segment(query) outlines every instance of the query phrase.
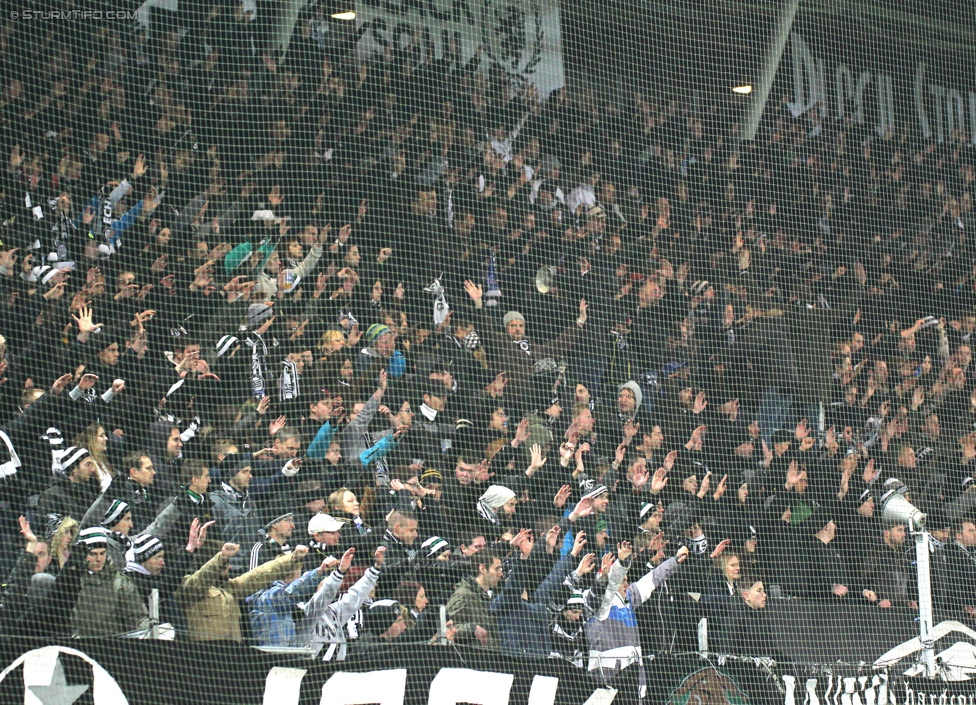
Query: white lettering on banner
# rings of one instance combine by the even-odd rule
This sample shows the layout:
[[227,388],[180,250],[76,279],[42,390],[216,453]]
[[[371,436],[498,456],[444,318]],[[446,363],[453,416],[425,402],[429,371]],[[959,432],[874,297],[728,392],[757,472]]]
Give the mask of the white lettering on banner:
[[422,52],[432,45],[436,58],[442,58],[450,46],[456,46],[460,63],[465,63],[480,54],[482,71],[492,65],[504,69],[514,84],[529,82],[535,85],[543,98],[564,85],[564,80],[558,0],[361,0],[357,4],[356,24],[359,36],[357,49],[362,56],[384,52],[387,47],[406,48],[417,35],[416,48]]
[[[856,78],[853,69],[842,62],[827,68],[823,59],[815,56],[809,45],[798,32],[791,32],[790,42],[792,54],[793,100],[786,103],[793,117],[799,117],[813,109],[818,109],[821,118],[833,113],[839,119],[850,115],[857,124],[865,124],[867,118],[865,112],[867,93],[874,92],[877,107],[873,128],[879,136],[897,128],[894,103],[894,86],[896,78],[901,78],[906,89],[908,77],[896,77],[883,72],[861,71]],[[940,142],[967,136],[970,144],[976,146],[976,92],[926,81],[927,63],[921,60],[915,68],[912,94],[917,122],[925,138],[934,138]]]
[[784,705],[826,705],[837,703],[844,705],[900,705],[894,692],[889,692],[887,674],[876,674],[871,676],[841,677],[827,676],[806,679],[802,701],[798,699],[796,676],[790,675],[782,676],[784,688]]
[[300,694],[302,681],[307,672],[307,669],[280,667],[272,667],[267,675],[264,696],[263,705],[288,705],[292,703],[296,705],[300,702]]
[[402,705],[404,701],[407,669],[395,669],[358,673],[338,672],[333,674],[323,686],[320,705],[355,705],[361,703],[377,703],[381,705]]
[[510,690],[515,676],[511,674],[477,671],[469,669],[442,668],[431,683],[427,705],[455,705],[459,703],[470,703],[474,705],[508,705]]

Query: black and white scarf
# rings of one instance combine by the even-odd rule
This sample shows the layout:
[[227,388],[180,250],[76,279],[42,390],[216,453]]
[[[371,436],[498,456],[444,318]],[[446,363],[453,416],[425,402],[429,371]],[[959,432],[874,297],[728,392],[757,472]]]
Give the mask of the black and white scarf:
[[296,363],[287,359],[282,362],[283,367],[280,382],[280,400],[285,401],[295,399],[299,397],[300,391],[299,385],[300,377]]
[[264,398],[266,390],[266,381],[271,377],[267,365],[268,345],[258,333],[251,333],[244,339],[244,343],[251,351],[251,367],[252,389],[253,396],[257,399]]
[[477,504],[477,511],[494,526],[500,526],[501,523],[496,512],[489,507],[483,500],[479,500]]

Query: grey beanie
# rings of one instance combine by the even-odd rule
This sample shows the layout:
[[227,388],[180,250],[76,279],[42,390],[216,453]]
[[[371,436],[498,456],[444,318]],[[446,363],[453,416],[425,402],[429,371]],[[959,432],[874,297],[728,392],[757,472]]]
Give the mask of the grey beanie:
[[523,315],[517,311],[510,311],[506,313],[503,319],[503,324],[506,328],[511,321],[516,320],[520,320],[524,323],[525,320]]
[[624,389],[630,390],[634,395],[636,404],[635,411],[639,411],[642,403],[643,393],[637,382],[631,380],[621,385],[618,389],[618,393]]

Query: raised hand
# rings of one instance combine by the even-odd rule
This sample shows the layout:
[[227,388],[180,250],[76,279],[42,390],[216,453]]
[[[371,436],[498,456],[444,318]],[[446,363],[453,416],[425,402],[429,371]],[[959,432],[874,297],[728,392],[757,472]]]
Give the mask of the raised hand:
[[595,568],[596,562],[595,554],[589,553],[583,556],[576,570],[577,575],[581,577],[587,575]]
[[286,417],[282,415],[277,418],[269,424],[269,436],[275,436],[286,425],[287,421]]
[[511,447],[517,447],[529,439],[529,419],[526,418],[521,420],[516,429],[515,435],[511,443]]
[[725,474],[716,489],[712,498],[717,501],[725,494],[727,487],[728,474]]
[[76,316],[72,314],[72,318],[78,327],[79,331],[79,338],[86,340],[89,336],[103,325],[102,323],[93,323],[93,312],[91,308],[84,308],[79,312],[81,316]]
[[[355,548],[349,548],[344,553],[339,562],[339,571],[343,573],[347,572],[353,562],[355,554]],[[382,559],[378,562],[382,565]]]
[[661,466],[654,474],[651,480],[651,493],[656,495],[663,491],[666,487],[668,480],[668,470]]
[[629,559],[633,552],[632,545],[629,541],[623,541],[617,545],[617,555],[619,560],[623,561]]
[[32,549],[38,539],[31,529],[28,520],[23,516],[19,516],[19,526],[21,534],[27,542],[27,546],[26,550],[33,553]]
[[546,540],[547,552],[552,553],[558,541],[559,535],[561,531],[558,526],[554,526],[546,533]]
[[663,466],[666,471],[670,471],[672,469],[675,462],[678,456],[678,450],[671,450],[665,458]]
[[531,459],[529,467],[526,474],[530,476],[543,467],[547,461],[547,458],[543,457],[542,447],[538,444],[533,444],[531,451]]
[[554,506],[561,509],[565,506],[566,502],[572,494],[572,489],[570,485],[563,485],[554,497],[553,502]]
[[710,484],[711,471],[707,471],[704,477],[701,482],[697,495],[699,499],[703,498],[707,495]]
[[495,475],[495,473],[489,471],[489,460],[483,459],[476,468],[475,475],[475,481],[480,482],[486,481]]
[[618,445],[615,451],[615,457],[614,461],[618,467],[620,465],[623,463],[626,456],[627,448],[627,443],[625,442]]
[[731,544],[733,542],[729,539],[725,539],[719,543],[710,555],[710,558],[714,559],[718,558]]
[[616,560],[616,558],[612,552],[607,552],[603,557],[601,562],[600,575],[606,575],[612,567]]
[[72,373],[68,373],[61,376],[52,384],[51,393],[56,395],[60,395],[71,381],[73,377]]
[[292,558],[296,561],[303,560],[308,553],[309,549],[307,545],[301,545],[296,546],[292,553]]
[[676,559],[679,564],[684,562],[688,557],[690,552],[687,546],[683,546],[676,552]]
[[692,412],[697,415],[703,412],[707,406],[706,396],[704,391],[702,391],[696,396]]
[[579,518],[583,518],[590,515],[593,510],[591,498],[583,498],[578,502],[573,511],[572,514]]
[[377,547],[374,553],[374,567],[377,569],[381,569],[384,564],[385,558],[386,547],[381,545]]
[[475,285],[471,280],[466,280],[463,285],[466,292],[475,304],[475,305],[480,307],[483,296],[483,287],[480,285]]
[[584,531],[579,531],[574,538],[574,544],[571,553],[574,557],[578,556],[587,542],[586,535]]
[[230,543],[225,543],[222,548],[220,554],[223,558],[228,559],[228,560],[234,557],[238,552],[240,547],[236,544]]
[[634,490],[641,491],[650,478],[645,462],[641,459],[634,466],[631,480]]
[[640,430],[640,424],[636,423],[632,420],[629,420],[624,424],[623,429],[624,443],[629,445],[630,443]]

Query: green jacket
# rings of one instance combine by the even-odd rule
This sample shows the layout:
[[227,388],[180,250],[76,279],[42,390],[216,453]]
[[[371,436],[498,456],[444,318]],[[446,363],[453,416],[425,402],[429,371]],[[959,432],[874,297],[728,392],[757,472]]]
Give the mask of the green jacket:
[[488,633],[488,647],[498,647],[498,627],[495,617],[490,613],[489,609],[492,598],[491,594],[483,589],[472,577],[466,577],[457,586],[447,605],[447,613],[457,629],[457,639],[460,644],[480,644],[474,636],[475,627],[480,626]]
[[133,583],[116,570],[112,562],[107,560],[103,570],[97,573],[86,571],[81,577],[79,593],[72,612],[72,626],[74,635],[78,637],[112,636],[149,628],[150,622],[147,609]]

